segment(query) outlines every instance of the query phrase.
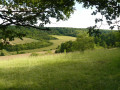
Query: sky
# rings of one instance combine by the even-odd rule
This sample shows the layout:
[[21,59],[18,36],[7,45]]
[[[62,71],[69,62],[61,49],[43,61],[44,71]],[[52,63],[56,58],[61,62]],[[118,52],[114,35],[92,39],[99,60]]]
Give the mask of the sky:
[[[70,18],[66,21],[62,21],[56,22],[56,20],[55,19],[51,19],[51,22],[53,23],[45,25],[47,27],[65,27],[80,28],[86,28],[92,26],[96,25],[95,24],[95,18],[101,18],[102,16],[100,14],[96,15],[91,15],[91,14],[95,9],[94,7],[92,11],[92,9],[86,9],[82,7],[82,4],[78,4],[78,2],[75,6],[76,10],[75,10],[74,14],[72,14]],[[109,27],[106,23],[104,19],[104,25],[102,25],[101,29],[109,29]],[[100,26],[99,23],[98,26]]]

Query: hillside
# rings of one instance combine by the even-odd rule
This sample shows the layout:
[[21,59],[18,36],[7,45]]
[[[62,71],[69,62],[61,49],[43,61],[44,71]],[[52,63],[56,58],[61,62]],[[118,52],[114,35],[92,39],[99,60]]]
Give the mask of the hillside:
[[13,60],[1,60],[0,63],[0,89],[3,90],[30,90],[35,90],[33,89],[40,90],[119,90],[120,88],[120,49],[97,49],[99,50],[86,51],[83,53],[77,52],[65,54],[60,54],[44,55],[36,57],[30,57],[22,58],[17,58]]
[[24,37],[23,40],[19,39],[20,38],[15,38],[15,40],[13,41],[10,42],[15,45],[18,44],[23,44],[27,43],[38,42],[38,40],[33,39]]
[[37,52],[44,51],[55,50],[58,46],[59,45],[62,43],[66,42],[67,41],[72,41],[76,40],[76,37],[66,36],[52,35],[51,36],[58,39],[53,40],[49,40],[50,43],[51,41],[52,45],[45,47],[31,50],[23,50],[23,52],[30,52],[28,53],[33,52]]

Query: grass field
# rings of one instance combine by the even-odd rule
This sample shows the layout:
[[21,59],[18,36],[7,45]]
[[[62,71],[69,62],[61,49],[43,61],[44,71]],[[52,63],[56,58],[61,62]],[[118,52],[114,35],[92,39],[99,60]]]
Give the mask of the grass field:
[[58,46],[59,45],[62,43],[66,42],[67,41],[71,41],[69,40],[73,41],[77,39],[74,37],[68,36],[64,36],[52,35],[54,37],[59,38],[55,40],[50,40],[50,42],[54,43],[50,46],[38,49],[30,50],[24,50],[24,52],[35,52],[44,51],[55,50]]
[[74,41],[77,39],[74,37],[68,36],[64,36],[52,35],[54,37],[58,39],[56,40],[51,40],[49,41],[53,43],[54,44],[48,47],[42,48],[40,49],[43,50],[49,50],[53,49],[53,50],[57,48],[59,44],[60,46],[62,42],[63,43],[67,41],[71,41],[69,40]]
[[40,56],[36,57],[22,58],[17,58],[13,60],[4,60],[0,61],[0,90],[120,90],[120,49],[98,49],[96,50],[90,51],[86,51],[83,53],[77,52],[65,54],[56,54]]
[[23,40],[19,39],[20,38],[15,38],[15,40],[13,41],[10,42],[15,45],[16,44],[22,44],[34,42],[38,42],[38,40],[33,39],[24,37]]

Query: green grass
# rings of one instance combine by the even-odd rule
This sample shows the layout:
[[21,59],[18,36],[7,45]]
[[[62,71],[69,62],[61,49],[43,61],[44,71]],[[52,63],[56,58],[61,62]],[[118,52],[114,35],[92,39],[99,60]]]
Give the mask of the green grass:
[[15,38],[15,40],[13,41],[10,42],[15,45],[18,44],[22,44],[34,42],[38,42],[38,40],[33,39],[24,37],[23,40],[19,39],[20,38]]
[[71,41],[69,40],[74,41],[77,39],[74,37],[68,36],[64,36],[52,35],[54,37],[58,39],[56,40],[51,40],[49,41],[53,43],[54,44],[48,47],[42,48],[40,49],[43,50],[48,50],[52,49],[54,50],[59,46],[57,45],[61,45],[61,43],[63,43],[67,41]]
[[0,90],[120,90],[120,49],[98,49],[96,50],[91,51],[86,51],[83,53],[77,52],[65,54],[56,54],[40,56],[35,57],[23,58],[21,57],[20,59],[8,60],[0,61]]
[[54,37],[59,39],[54,40],[50,40],[50,42],[54,43],[50,46],[38,49],[30,50],[24,50],[24,52],[35,52],[44,51],[55,50],[58,46],[59,45],[62,43],[66,42],[67,41],[71,41],[69,40],[73,41],[77,39],[75,37],[67,36],[63,36],[55,35],[51,35]]

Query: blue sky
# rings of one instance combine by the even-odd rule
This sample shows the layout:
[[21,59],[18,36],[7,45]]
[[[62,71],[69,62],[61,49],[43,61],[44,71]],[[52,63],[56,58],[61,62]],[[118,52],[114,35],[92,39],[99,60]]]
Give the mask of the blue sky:
[[[76,10],[75,10],[74,14],[72,14],[70,18],[66,21],[62,21],[56,22],[56,20],[55,19],[51,19],[51,22],[53,23],[49,24],[48,24],[44,26],[51,27],[66,27],[81,28],[86,28],[90,26],[94,26],[95,24],[95,18],[99,18],[103,17],[99,14],[95,16],[90,14],[94,11],[92,10],[95,10],[95,8],[91,9],[86,9],[82,7],[82,4],[78,4],[78,2],[75,6]],[[103,24],[101,28],[104,29],[109,29],[108,24],[107,26],[105,20],[104,22],[104,26]],[[99,24],[98,25],[99,27]]]

